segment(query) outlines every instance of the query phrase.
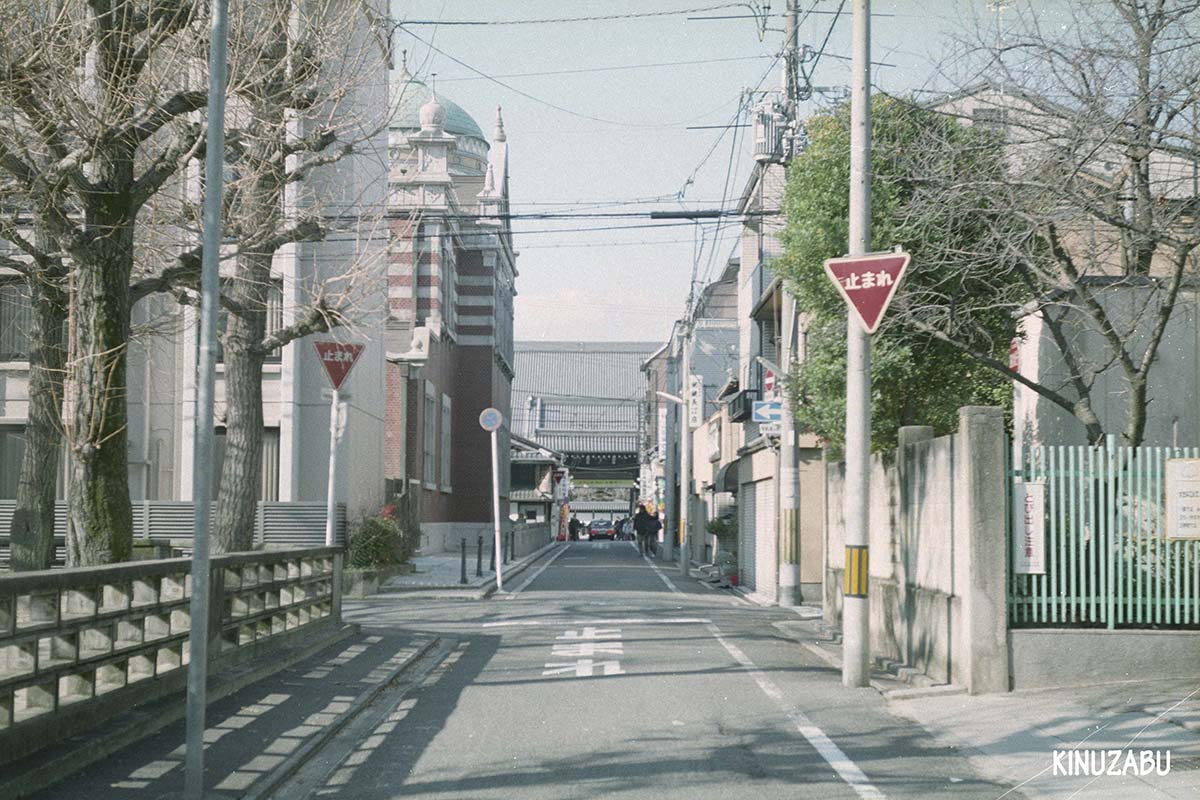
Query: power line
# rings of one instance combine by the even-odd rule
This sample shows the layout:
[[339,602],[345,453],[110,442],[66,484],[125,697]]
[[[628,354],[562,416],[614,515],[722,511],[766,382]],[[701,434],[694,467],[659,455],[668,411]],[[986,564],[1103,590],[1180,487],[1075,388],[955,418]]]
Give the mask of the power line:
[[402,29],[410,36],[446,58],[485,79],[520,96],[571,116],[605,124],[638,129],[657,129],[678,127],[708,116],[712,109],[689,119],[670,123],[642,124],[607,119],[575,111],[543,99],[517,88],[482,71],[433,45],[406,28],[401,23],[396,26]]
[[483,26],[505,26],[608,21],[619,21],[666,17],[708,12],[743,7],[743,3],[727,3],[714,6],[664,11],[646,12],[537,19],[499,20],[405,20],[398,22],[396,26],[413,25]]
[[[500,74],[491,77],[498,78],[538,77],[560,75],[630,70],[673,66],[696,65],[759,60],[772,57],[763,53],[762,55],[723,58],[662,62],[639,64],[546,71]],[[438,83],[482,80],[488,79],[484,76],[474,75],[447,78],[439,76]]]

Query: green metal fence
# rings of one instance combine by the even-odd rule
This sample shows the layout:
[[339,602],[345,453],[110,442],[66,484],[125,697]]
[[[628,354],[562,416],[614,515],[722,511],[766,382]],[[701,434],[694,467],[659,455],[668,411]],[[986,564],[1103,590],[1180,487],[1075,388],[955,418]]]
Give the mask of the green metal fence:
[[1200,458],[1200,448],[1117,447],[1111,437],[1104,447],[1050,446],[1027,448],[1023,461],[1013,472],[1015,488],[1020,482],[1044,482],[1044,555],[1041,574],[1016,574],[1013,540],[1018,534],[1019,510],[1014,491],[1009,524],[1009,624],[1014,626],[1161,627],[1200,626],[1200,541],[1168,539],[1165,534],[1165,461],[1172,458]]

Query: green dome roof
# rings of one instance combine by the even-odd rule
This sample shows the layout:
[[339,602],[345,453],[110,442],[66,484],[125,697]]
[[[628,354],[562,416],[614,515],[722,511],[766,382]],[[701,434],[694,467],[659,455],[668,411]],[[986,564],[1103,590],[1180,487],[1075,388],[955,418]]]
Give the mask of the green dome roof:
[[[396,113],[389,126],[393,130],[419,130],[421,126],[419,118],[419,110],[433,96],[433,91],[425,84],[411,75],[403,66],[393,74],[390,84],[391,102],[398,103]],[[457,104],[440,94],[437,98],[446,111],[444,130],[451,135],[472,137],[487,142],[482,131],[474,119]]]

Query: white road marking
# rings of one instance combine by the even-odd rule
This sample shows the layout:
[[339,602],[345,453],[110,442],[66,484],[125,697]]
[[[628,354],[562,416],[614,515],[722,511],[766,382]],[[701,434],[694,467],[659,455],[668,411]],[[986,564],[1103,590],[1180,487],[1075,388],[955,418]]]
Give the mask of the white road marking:
[[574,677],[593,677],[595,668],[599,667],[603,668],[603,674],[607,676],[625,674],[621,668],[619,661],[613,660],[596,662],[591,659],[582,659],[574,662],[556,663],[547,663],[543,672],[543,676],[569,674],[573,673]]
[[515,589],[505,595],[505,599],[511,599],[517,594],[526,588],[556,559],[568,550],[569,546],[561,548],[542,565],[528,578]]
[[552,647],[552,656],[561,657],[576,657],[602,655],[624,655],[623,642],[585,642],[556,645]]
[[587,640],[610,639],[621,639],[621,629],[611,628],[599,628],[592,626],[586,626],[582,631],[568,630],[564,634],[557,637],[558,640]]
[[565,622],[552,620],[508,620],[483,623],[482,627],[523,626],[555,626],[570,625],[577,626],[596,625],[640,624],[657,625],[684,624],[708,624],[712,620],[705,618],[619,618],[613,619],[574,620]]
[[886,796],[873,785],[857,765],[817,726],[804,714],[787,703],[781,690],[736,645],[725,639],[716,625],[709,623],[707,627],[712,635],[755,681],[763,692],[786,714],[798,731],[859,797],[869,800],[883,800]]
[[657,575],[661,578],[671,591],[681,594],[683,593],[675,585],[650,559],[650,558],[643,553],[642,557],[654,570]]

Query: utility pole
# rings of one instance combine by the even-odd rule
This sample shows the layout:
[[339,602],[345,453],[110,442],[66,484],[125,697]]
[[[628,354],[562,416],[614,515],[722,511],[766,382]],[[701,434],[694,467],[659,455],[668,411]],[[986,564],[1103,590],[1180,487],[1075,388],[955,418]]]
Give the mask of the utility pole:
[[[847,389],[845,450],[846,472],[844,501],[846,590],[843,599],[843,684],[848,687],[866,687],[869,679],[869,601],[867,596],[869,553],[868,479],[870,438],[870,393],[871,389],[870,336],[852,321],[847,326]],[[851,124],[849,208],[849,256],[864,255],[870,250],[870,48],[870,0],[853,0]],[[852,587],[849,577],[856,572],[864,577]]]
[[204,747],[209,631],[210,585],[209,532],[212,465],[217,313],[219,298],[219,261],[224,164],[224,136],[228,15],[227,0],[212,0],[205,171],[206,177],[203,204],[201,307],[199,318],[199,358],[194,436],[193,489],[194,523],[192,570],[192,593],[189,606],[189,660],[187,680],[185,737],[185,800],[199,800],[203,793],[204,765]]
[[[777,565],[778,575],[777,603],[782,606],[793,606],[801,603],[800,582],[799,521],[799,496],[795,417],[789,393],[786,388],[780,393],[781,403],[780,441],[777,469],[778,511]],[[788,122],[788,140],[784,148],[785,158],[794,156],[800,127],[799,112],[800,88],[799,79],[801,51],[799,43],[798,18],[798,0],[788,0],[785,24],[785,73],[786,110]],[[792,344],[795,337],[796,299],[783,287],[781,294],[783,298],[780,363],[776,378],[776,386],[784,382],[791,371],[794,355]]]
[[[790,393],[785,386],[781,394],[781,411],[779,461],[778,467],[779,515],[778,603],[782,606],[794,606],[802,603],[799,529],[799,476],[795,421],[795,410],[792,405]],[[777,384],[785,380],[785,375],[790,373],[795,357],[794,349],[796,310],[795,297],[783,290],[781,367],[788,372],[776,375]]]
[[[680,529],[679,568],[681,577],[688,577],[690,565],[689,538],[688,534],[691,478],[692,421],[695,399],[692,395],[690,354],[692,330],[692,310],[689,303],[688,315],[684,330],[682,362],[682,383],[684,404],[681,409],[680,484],[680,502],[679,523]],[[701,404],[703,401],[703,390],[701,389]]]

